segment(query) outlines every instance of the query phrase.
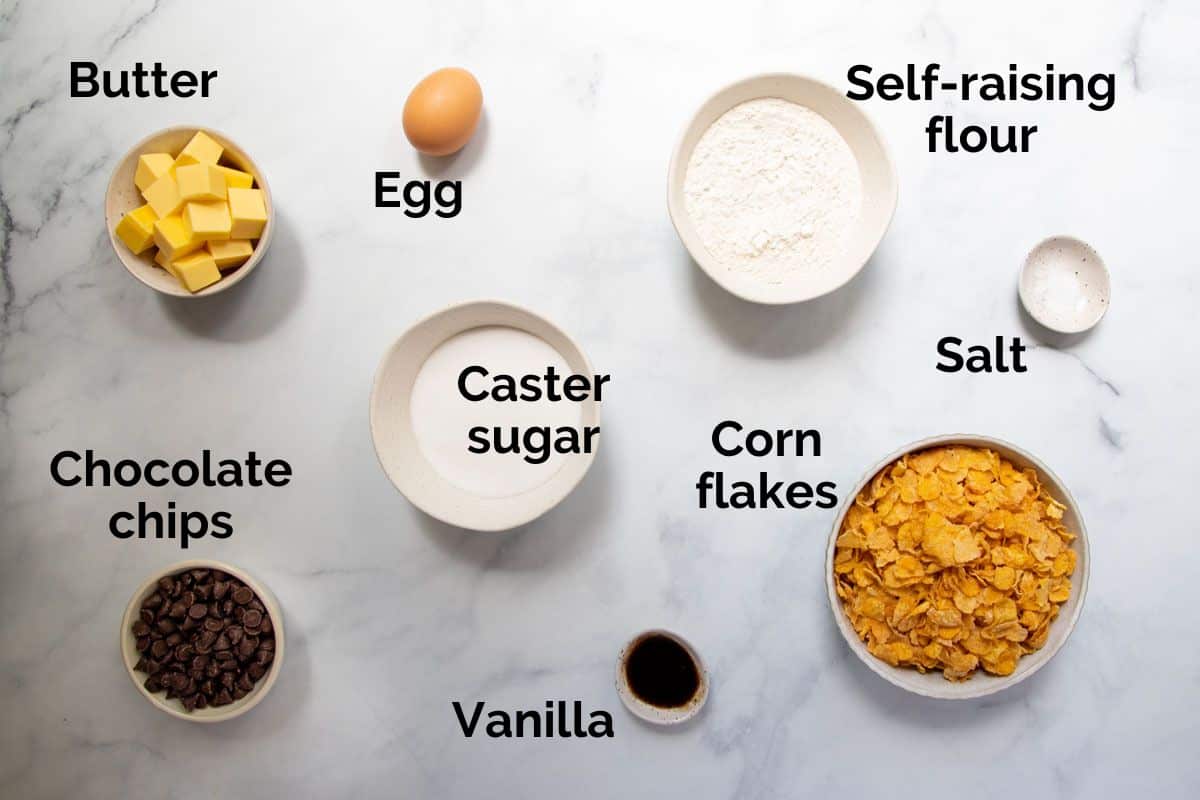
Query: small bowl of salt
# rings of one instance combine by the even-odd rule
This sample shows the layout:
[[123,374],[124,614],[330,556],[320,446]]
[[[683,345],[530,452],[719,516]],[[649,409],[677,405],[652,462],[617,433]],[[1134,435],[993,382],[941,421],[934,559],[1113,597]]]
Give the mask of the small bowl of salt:
[[1034,247],[1027,256],[1019,277],[1018,292],[1023,306],[1033,319],[1048,329],[1065,334],[1081,333],[1094,327],[1108,310],[1111,289],[1109,272],[1102,258],[1088,243],[1074,237],[1059,235],[1047,238]]

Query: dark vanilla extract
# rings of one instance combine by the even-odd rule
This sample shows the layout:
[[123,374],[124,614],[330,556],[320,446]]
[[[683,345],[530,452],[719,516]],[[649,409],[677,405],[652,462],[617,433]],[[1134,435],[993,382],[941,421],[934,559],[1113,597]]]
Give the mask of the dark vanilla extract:
[[659,634],[651,634],[634,643],[625,660],[625,674],[632,693],[642,701],[660,708],[677,708],[687,705],[698,693],[701,681],[697,665],[687,650],[672,638]]

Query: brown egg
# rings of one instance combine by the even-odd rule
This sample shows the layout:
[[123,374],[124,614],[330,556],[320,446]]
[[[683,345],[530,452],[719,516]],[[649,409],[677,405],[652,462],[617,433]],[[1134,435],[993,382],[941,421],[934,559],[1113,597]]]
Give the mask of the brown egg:
[[480,119],[482,104],[482,92],[479,84],[471,73],[462,68],[443,68],[432,73],[419,82],[409,95],[403,110],[403,127],[408,140],[419,152],[435,156],[445,156],[460,150],[471,138]]

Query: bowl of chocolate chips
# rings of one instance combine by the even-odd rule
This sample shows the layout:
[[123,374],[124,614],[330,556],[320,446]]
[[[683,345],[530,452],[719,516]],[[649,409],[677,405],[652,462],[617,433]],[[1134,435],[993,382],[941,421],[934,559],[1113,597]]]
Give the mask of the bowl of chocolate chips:
[[213,560],[190,560],[171,565],[150,577],[133,595],[122,619],[120,643],[124,665],[137,688],[154,706],[175,717],[196,722],[219,722],[237,717],[259,704],[273,686],[281,666],[284,653],[284,633],[279,605],[265,587],[241,569]]

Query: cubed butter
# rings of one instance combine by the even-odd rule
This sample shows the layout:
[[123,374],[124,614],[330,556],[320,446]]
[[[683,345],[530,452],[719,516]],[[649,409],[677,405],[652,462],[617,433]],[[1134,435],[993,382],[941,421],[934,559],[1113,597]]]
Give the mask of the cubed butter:
[[231,189],[227,192],[229,209],[232,219],[232,225],[228,239],[256,239],[260,237],[267,220],[267,215],[263,193],[258,189]]
[[134,182],[139,191],[143,192],[152,184],[164,175],[168,174],[175,159],[167,153],[151,153],[140,156],[135,174]]
[[174,163],[176,167],[192,164],[203,163],[213,165],[217,164],[223,152],[223,147],[202,131],[198,131],[175,159]]
[[133,253],[140,254],[154,245],[154,229],[156,218],[154,211],[149,205],[144,205],[125,214],[119,222],[115,230],[118,237]]
[[172,263],[165,255],[163,251],[161,250],[156,252],[154,260],[157,265],[161,267],[174,277],[179,280],[179,275]]
[[193,237],[200,240],[221,240],[230,238],[232,223],[229,207],[224,200],[189,202],[185,205],[183,215],[184,222]]
[[249,259],[253,252],[253,246],[249,240],[226,240],[224,241],[208,241],[206,246],[209,252],[213,257],[219,269],[226,270],[239,266]]
[[201,251],[177,259],[172,262],[180,280],[189,291],[196,292],[220,280],[221,276],[215,261],[210,253]]
[[204,244],[204,240],[194,237],[181,216],[176,214],[157,220],[154,227],[154,240],[165,258],[172,262],[178,261],[180,257],[200,249]]
[[143,196],[147,203],[153,210],[158,219],[163,219],[177,213],[180,209],[183,203],[178,184],[173,174],[167,173],[160,177],[142,192]]
[[252,187],[254,182],[253,176],[249,173],[229,167],[218,164],[216,168],[224,174],[228,188],[240,188],[247,189]]
[[175,178],[178,185],[181,198],[184,202],[213,200],[224,201],[226,197],[226,180],[224,174],[216,167],[206,164],[192,164],[178,167],[175,172]]

